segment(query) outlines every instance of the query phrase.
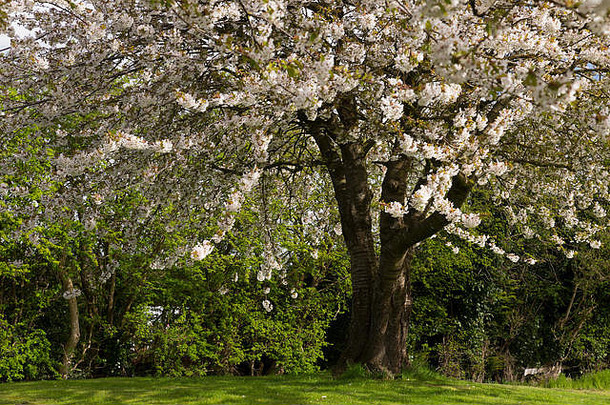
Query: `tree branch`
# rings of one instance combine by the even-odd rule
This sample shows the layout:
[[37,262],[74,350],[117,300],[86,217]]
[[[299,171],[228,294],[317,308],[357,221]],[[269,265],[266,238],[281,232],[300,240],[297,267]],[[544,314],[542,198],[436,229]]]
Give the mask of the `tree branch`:
[[[407,247],[412,246],[432,236],[444,228],[449,222],[444,215],[437,212],[424,219],[421,218],[422,213],[415,213],[408,215],[405,221],[406,227],[401,238],[401,243]],[[453,203],[454,207],[459,208],[463,205],[472,187],[472,185],[463,174],[459,174],[453,177],[452,185],[446,196],[449,201]]]

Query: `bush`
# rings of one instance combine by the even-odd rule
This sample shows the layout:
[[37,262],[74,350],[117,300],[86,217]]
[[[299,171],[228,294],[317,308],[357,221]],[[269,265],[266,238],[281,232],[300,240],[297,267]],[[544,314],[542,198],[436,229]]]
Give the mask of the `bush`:
[[[299,374],[317,371],[324,354],[326,331],[336,314],[345,310],[349,279],[344,276],[347,265],[343,256],[328,257],[329,264],[323,273],[308,256],[300,262],[294,261],[287,267],[284,281],[278,278],[261,282],[255,280],[257,263],[227,255],[213,254],[199,265],[189,268],[168,269],[162,278],[153,282],[148,300],[126,316],[125,331],[133,343],[130,375],[194,376],[212,374],[258,375],[284,373]],[[273,306],[265,308],[264,303]]]
[[50,344],[46,337],[45,332],[39,329],[26,332],[20,325],[16,327],[10,324],[0,317],[0,381],[11,381],[43,379],[54,378],[58,376],[57,372],[54,370],[53,363],[50,358]]

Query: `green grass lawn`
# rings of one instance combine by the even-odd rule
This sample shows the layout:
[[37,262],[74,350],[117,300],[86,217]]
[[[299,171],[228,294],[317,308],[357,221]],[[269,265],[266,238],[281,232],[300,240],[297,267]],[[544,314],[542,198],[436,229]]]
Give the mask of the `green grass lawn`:
[[0,404],[21,405],[98,404],[171,404],[179,405],[212,404],[422,404],[586,404],[610,404],[610,391],[578,390],[495,384],[478,384],[430,376],[419,377],[415,375],[397,380],[380,380],[360,378],[332,379],[327,373],[311,376],[233,377],[178,378],[112,378],[89,380],[52,381],[0,384]]

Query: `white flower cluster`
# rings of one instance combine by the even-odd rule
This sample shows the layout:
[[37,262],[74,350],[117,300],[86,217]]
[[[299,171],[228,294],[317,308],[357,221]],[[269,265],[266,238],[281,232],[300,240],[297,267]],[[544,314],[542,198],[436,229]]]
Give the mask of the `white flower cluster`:
[[597,202],[596,201],[593,207],[593,212],[595,216],[599,218],[603,218],[606,216],[606,212],[604,208]]
[[262,173],[261,169],[255,168],[250,171],[244,174],[240,182],[240,189],[245,193],[249,193],[257,183]]
[[405,73],[409,73],[414,69],[422,62],[424,58],[424,54],[421,52],[413,50],[409,51],[405,50],[400,51],[394,59],[394,60],[398,69]]
[[508,168],[508,166],[503,162],[493,162],[489,164],[488,171],[491,174],[495,176],[501,176],[507,172]]
[[204,240],[203,242],[198,244],[192,249],[190,254],[192,259],[198,261],[202,260],[206,257],[213,251],[214,247],[209,240]]
[[[580,210],[593,212],[592,223],[606,223],[609,174],[603,162],[608,159],[607,138],[610,134],[606,72],[610,69],[608,0],[582,1],[572,8],[558,2],[516,2],[503,10],[502,20],[493,23],[493,33],[486,24],[493,13],[479,16],[463,1],[451,0],[440,10],[436,2],[362,2],[353,7],[329,1],[321,8],[279,0],[184,2],[183,7],[139,1],[104,2],[78,1],[68,4],[61,0],[60,7],[34,6],[31,1],[5,1],[8,26],[30,26],[41,40],[14,37],[14,48],[0,58],[2,77],[2,121],[5,134],[24,134],[34,116],[44,132],[43,123],[54,123],[74,114],[92,120],[69,135],[61,131],[49,143],[50,150],[65,151],[54,161],[57,171],[48,182],[86,173],[86,183],[101,184],[100,189],[81,193],[99,192],[100,198],[91,197],[86,208],[101,212],[116,190],[134,187],[159,206],[182,203],[190,213],[207,199],[225,209],[216,235],[191,249],[191,257],[197,261],[207,256],[233,225],[247,195],[257,183],[261,170],[248,171],[223,201],[201,187],[187,199],[178,181],[144,190],[165,171],[159,154],[175,154],[174,168],[183,164],[185,173],[192,169],[183,155],[209,157],[218,149],[231,167],[243,167],[244,161],[268,162],[273,135],[284,153],[301,134],[312,137],[303,121],[316,121],[335,143],[367,141],[374,145],[362,162],[413,161],[407,178],[414,195],[382,206],[389,215],[399,218],[410,210],[444,215],[459,236],[520,262],[528,261],[469,231],[481,222],[476,214],[464,214],[445,197],[457,172],[490,189],[507,204],[532,200],[531,207],[508,218],[528,238],[559,234],[568,239],[599,249],[598,230]],[[343,126],[341,108],[349,101],[356,124]],[[201,185],[209,178],[202,172],[193,175],[191,183]],[[550,201],[564,201],[557,209],[537,208]],[[261,279],[269,279],[274,263],[266,263]],[[476,1],[479,10],[502,5]],[[85,222],[92,231],[101,220],[93,218]],[[0,195],[11,198],[14,192],[0,186]],[[139,159],[122,158],[127,149]],[[96,145],[87,151],[71,145]],[[244,159],[241,152],[250,148],[253,155]],[[32,98],[25,109],[22,94]],[[72,136],[88,140],[69,143]],[[13,169],[3,163],[0,172]],[[210,122],[199,119],[204,112]],[[571,197],[565,190],[577,190]]]
[[293,100],[292,108],[296,110],[305,110],[308,117],[311,121],[317,117],[317,111],[324,101],[320,96],[320,88],[317,79],[313,79],[308,81],[296,89],[296,95]]
[[441,84],[437,82],[427,83],[426,84],[420,93],[418,103],[421,106],[429,106],[434,103],[449,104],[455,102],[461,93],[462,89],[460,85],[451,83],[445,84]]
[[399,137],[400,149],[401,153],[406,154],[404,155],[410,156],[415,155],[418,150],[418,142],[410,136],[406,134],[402,134],[400,138]]
[[266,249],[264,261],[260,269],[257,273],[257,280],[261,282],[266,280],[270,280],[274,271],[280,270],[282,268],[276,257],[272,254],[270,249]]
[[461,221],[463,225],[467,228],[473,228],[477,227],[480,223],[481,221],[480,217],[477,214],[474,213],[470,214],[463,214],[461,218]]
[[[218,244],[223,240],[227,232],[231,230],[235,222],[235,215],[241,208],[246,196],[258,182],[262,172],[259,168],[255,168],[245,173],[239,181],[239,188],[232,191],[225,202],[225,208],[226,212],[222,218],[218,223],[218,228],[216,232],[210,240],[206,240],[196,245],[191,252],[191,258],[195,260],[201,260],[211,253],[214,247],[212,242]],[[270,271],[267,273],[263,273],[263,280],[270,276]]]
[[383,204],[383,210],[390,215],[395,218],[401,218],[408,212],[408,208],[407,208],[402,204],[396,201],[391,202],[386,204]]
[[531,228],[527,226],[523,226],[522,233],[525,239],[532,239],[535,235],[535,233]]
[[[474,235],[468,231],[459,227],[454,222],[444,229],[449,233],[457,236],[464,240],[474,244],[482,248],[487,248],[494,253],[501,256],[505,256],[509,260],[514,263],[519,262],[522,258],[514,253],[508,253],[503,249],[497,245],[494,241],[490,239],[488,235]],[[538,262],[532,258],[526,258],[522,260],[529,265],[533,265]]]
[[138,150],[150,150],[162,153],[168,153],[172,151],[173,147],[172,141],[168,139],[158,141],[151,143],[142,138],[132,134],[123,132],[118,132],[115,134],[116,138],[112,144],[106,146],[107,150],[116,151],[118,148],[123,147],[127,149]]
[[228,212],[235,212],[239,211],[242,205],[244,198],[244,194],[237,190],[232,192],[226,202],[226,208]]
[[394,96],[388,96],[381,99],[380,108],[382,112],[383,116],[383,121],[395,121],[400,119],[403,113],[404,105]]
[[432,197],[434,192],[430,186],[426,185],[423,185],[412,195],[410,203],[411,206],[418,211],[423,212],[425,209],[429,201]]
[[265,310],[265,311],[270,312],[274,309],[273,304],[268,300],[266,299],[262,301],[262,305]]
[[182,92],[180,90],[176,90],[176,100],[178,104],[185,108],[203,113],[205,113],[209,106],[209,100],[197,99],[188,93]]
[[252,136],[252,140],[253,150],[256,161],[261,162],[266,161],[268,157],[268,148],[273,136],[271,132],[267,132],[259,129],[253,132]]
[[550,240],[554,242],[556,245],[560,246],[564,244],[566,242],[561,237],[556,234],[553,234],[550,238]]
[[423,212],[430,203],[433,210],[440,212],[444,215],[451,221],[456,220],[459,213],[445,197],[452,184],[453,177],[458,174],[458,168],[455,164],[450,166],[442,167],[427,176],[427,183],[422,185],[412,194],[409,205],[418,211]]

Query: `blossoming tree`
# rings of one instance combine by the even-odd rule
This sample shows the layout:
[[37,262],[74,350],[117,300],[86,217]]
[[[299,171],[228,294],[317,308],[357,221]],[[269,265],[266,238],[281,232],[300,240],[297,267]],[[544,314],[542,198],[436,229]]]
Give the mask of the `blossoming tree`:
[[[192,241],[190,257],[202,260],[231,228],[244,199],[263,174],[324,167],[331,182],[340,218],[340,228],[350,256],[353,297],[350,337],[344,360],[365,364],[374,369],[396,372],[407,362],[406,339],[410,306],[409,287],[409,259],[419,243],[443,230],[490,249],[512,261],[536,261],[520,252],[505,252],[491,236],[477,233],[478,214],[461,212],[473,186],[489,188],[525,237],[546,240],[560,248],[565,239],[598,247],[595,234],[603,222],[608,196],[605,143],[610,127],[606,73],[610,67],[608,5],[599,1],[419,1],[177,0],[50,1],[16,0],[8,2],[8,20],[31,31],[31,37],[14,37],[10,51],[1,58],[3,136],[15,135],[24,126],[53,129],[44,133],[49,144],[62,155],[55,160],[55,178],[64,182],[83,175],[94,188],[99,205],[123,187],[138,187],[153,207],[171,204],[190,218],[214,207],[221,213],[216,232],[209,240]],[[265,279],[281,266],[271,253],[259,277]],[[314,181],[320,172],[308,169]]]

